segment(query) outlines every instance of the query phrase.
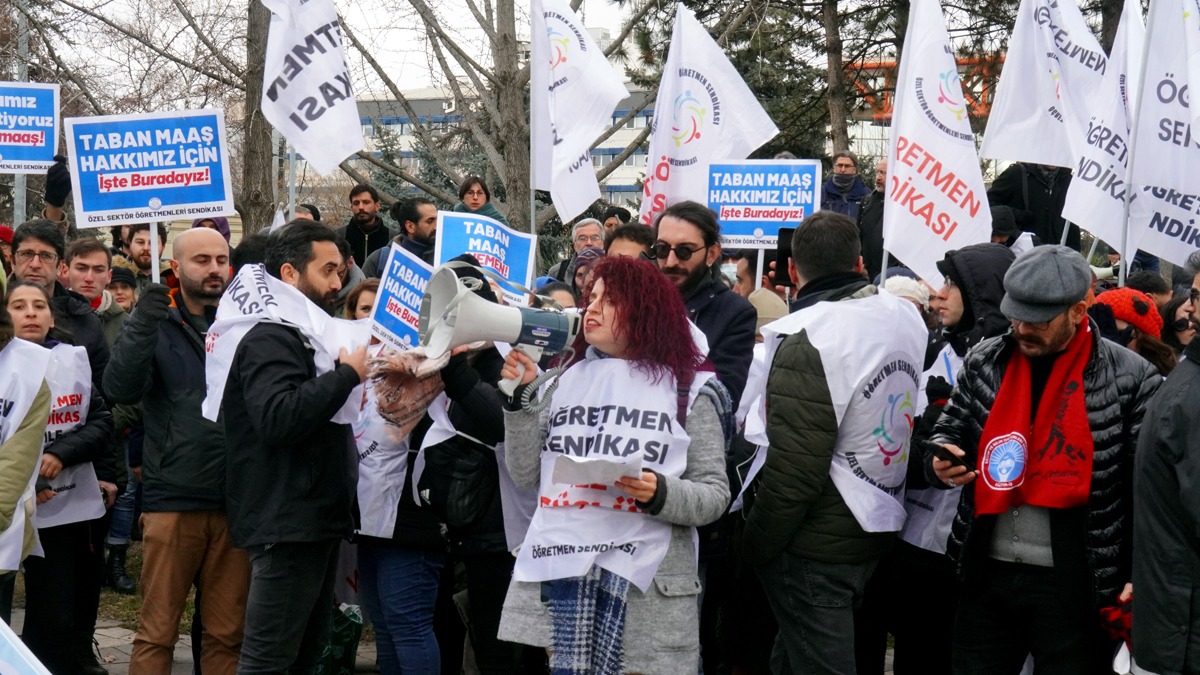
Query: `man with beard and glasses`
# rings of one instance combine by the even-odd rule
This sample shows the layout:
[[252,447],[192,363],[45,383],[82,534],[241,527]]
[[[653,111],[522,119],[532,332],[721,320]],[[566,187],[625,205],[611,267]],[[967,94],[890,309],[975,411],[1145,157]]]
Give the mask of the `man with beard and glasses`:
[[736,409],[746,382],[755,344],[756,312],[748,301],[734,293],[718,279],[712,265],[721,258],[720,231],[716,213],[702,204],[691,201],[685,201],[671,206],[660,214],[654,225],[656,239],[652,251],[662,272],[676,285],[683,297],[691,319],[707,338],[709,348],[708,355],[720,380],[729,391]]
[[[392,240],[412,254],[428,264],[433,265],[437,220],[437,207],[431,200],[418,197],[394,205],[391,211],[392,216],[401,224],[403,232]],[[385,247],[373,252],[367,257],[362,266],[363,274],[368,278],[381,278],[390,248]]]
[[1115,646],[1097,619],[1102,611],[1130,598],[1135,446],[1150,399],[1162,380],[1150,364],[1131,351],[1102,338],[1087,313],[1092,274],[1085,259],[1069,247],[1044,244],[1018,257],[1005,274],[1000,309],[1013,325],[1007,333],[982,340],[967,353],[950,398],[931,435],[934,452],[962,461],[933,458],[924,466],[931,485],[962,488],[946,551],[956,563],[956,579],[946,578],[945,585],[957,583],[958,605],[952,636],[941,643],[951,650],[953,673],[1018,673],[1030,653],[1038,671],[1065,675],[1108,672]]
[[202,417],[201,404],[206,394],[206,336],[229,279],[229,247],[219,232],[198,227],[180,234],[173,244],[174,259],[169,262],[181,285],[173,291],[158,283],[147,286],[114,345],[112,359],[104,377],[105,395],[115,403],[142,405],[144,413],[145,436],[142,462],[144,555],[141,576],[143,603],[130,664],[131,672],[169,673],[181,617],[194,579],[204,599],[199,608],[204,632],[200,661],[205,673],[235,673],[240,648],[249,572],[247,554],[233,545],[225,512],[226,446],[223,426]]
[[140,223],[129,227],[125,244],[129,252],[128,257],[122,255],[113,257],[112,265],[128,269],[135,274],[138,294],[142,293],[152,281],[152,269],[155,264],[160,265],[160,282],[172,289],[178,288],[178,281],[168,262],[160,259],[165,249],[168,232],[167,227],[161,223],[157,223],[158,241],[158,253],[152,251],[149,228],[150,224]]
[[350,244],[353,256],[356,260],[365,261],[372,252],[387,247],[389,242],[397,233],[379,216],[380,200],[378,191],[369,185],[360,184],[353,187],[349,196],[352,215],[350,220],[345,226],[338,228],[337,233]]
[[[251,575],[245,615],[245,633],[238,673],[311,672],[327,640],[339,543],[352,532],[351,504],[355,488],[354,468],[357,464],[351,427],[331,420],[366,374],[366,347],[340,351],[337,363],[319,375],[315,347],[299,324],[261,320],[247,331],[234,350],[224,387],[222,410],[227,449],[227,506],[234,545],[246,549],[250,559]],[[281,298],[281,309],[299,301],[298,314],[312,315],[310,302],[329,314],[341,286],[337,271],[343,261],[334,232],[313,221],[295,220],[269,238],[264,265],[267,275],[299,290],[306,299]],[[268,278],[260,286],[270,289],[272,280]]]

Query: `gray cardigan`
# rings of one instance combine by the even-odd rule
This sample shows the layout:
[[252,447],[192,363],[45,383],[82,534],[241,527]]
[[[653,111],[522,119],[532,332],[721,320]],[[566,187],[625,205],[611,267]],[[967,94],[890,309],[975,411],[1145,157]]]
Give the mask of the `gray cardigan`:
[[[699,666],[699,622],[697,596],[701,590],[697,572],[695,527],[711,523],[724,513],[730,497],[725,471],[723,434],[714,403],[702,390],[687,417],[685,427],[690,437],[687,467],[681,477],[663,477],[667,494],[661,511],[655,517],[673,524],[671,542],[650,589],[645,594],[633,585],[629,586],[624,648],[624,671],[652,675],[660,673],[695,673]],[[540,583],[512,581],[506,598],[498,637],[503,640],[549,648],[551,631],[548,608],[542,603]],[[535,413],[506,411],[506,466],[518,486],[539,486],[541,455],[548,427],[546,413],[539,418]]]

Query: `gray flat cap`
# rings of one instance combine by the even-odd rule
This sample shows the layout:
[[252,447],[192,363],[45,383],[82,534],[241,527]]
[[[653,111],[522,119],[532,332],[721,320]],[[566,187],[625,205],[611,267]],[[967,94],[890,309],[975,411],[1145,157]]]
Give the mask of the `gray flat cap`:
[[1064,312],[1071,306],[1085,298],[1091,285],[1091,269],[1083,257],[1070,247],[1055,245],[1038,246],[1018,257],[1005,274],[1004,283],[1005,295],[1001,303],[1001,312],[1011,320],[1026,322],[1046,322]]

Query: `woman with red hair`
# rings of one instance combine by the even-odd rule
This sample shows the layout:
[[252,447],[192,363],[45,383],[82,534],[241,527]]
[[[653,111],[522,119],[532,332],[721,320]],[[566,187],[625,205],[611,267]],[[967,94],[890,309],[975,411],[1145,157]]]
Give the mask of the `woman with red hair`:
[[678,289],[651,264],[639,260],[612,258],[597,263],[585,293],[582,339],[576,341],[577,356],[534,410],[519,405],[534,379],[535,364],[517,349],[509,353],[502,376],[522,379],[506,410],[506,465],[517,484],[539,487],[538,508],[519,552],[500,627],[501,639],[548,648],[552,674],[697,672],[699,655],[698,593],[695,528],[715,521],[729,505],[729,489],[724,470],[725,426],[729,413],[728,397],[696,345]]

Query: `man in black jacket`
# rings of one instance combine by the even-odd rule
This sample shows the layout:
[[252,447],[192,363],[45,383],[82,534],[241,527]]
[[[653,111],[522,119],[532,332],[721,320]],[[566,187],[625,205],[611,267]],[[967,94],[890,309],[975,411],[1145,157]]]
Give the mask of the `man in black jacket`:
[[82,296],[67,289],[57,279],[65,264],[65,242],[61,231],[53,222],[43,219],[35,219],[22,224],[15,230],[12,243],[14,268],[13,277],[18,281],[28,281],[43,286],[52,296],[52,306],[56,319],[69,335],[71,343],[86,348],[95,388],[102,391],[102,378],[109,360],[110,352],[100,320],[93,311],[90,303]]
[[[1013,208],[1017,225],[1024,231],[1032,233],[1043,244],[1062,244],[1065,224],[1062,214],[1066,196],[1072,178],[1071,171],[1065,168],[1021,162],[1011,165],[998,176],[987,191],[988,203],[992,206],[1007,206]],[[1064,243],[1076,251],[1080,251],[1080,231],[1078,226],[1071,224]]]
[[[438,214],[436,205],[430,200],[418,197],[393,205],[392,214],[401,225],[403,232],[392,240],[421,260],[430,265],[434,264],[435,243]],[[382,278],[390,246],[375,250],[367,257],[362,266],[363,274],[368,278]]]
[[[1200,585],[1200,545],[1197,541],[1196,524],[1200,519],[1200,505],[1197,501],[1196,481],[1200,473],[1200,340],[1193,339],[1184,352],[1185,357],[1171,374],[1150,405],[1138,443],[1136,462],[1134,533],[1137,544],[1133,559],[1134,600],[1133,647],[1136,664],[1154,673],[1200,673],[1200,614],[1196,610],[1197,589]],[[1200,320],[1200,271],[1192,269],[1190,320]]]
[[717,278],[712,266],[721,258],[720,230],[715,212],[698,202],[686,201],[671,206],[660,214],[654,225],[656,239],[653,250],[659,268],[681,291],[691,320],[706,336],[709,348],[708,355],[720,380],[729,391],[736,409],[745,386],[753,354],[757,316],[753,306],[744,298],[734,293]]
[[[227,509],[234,545],[247,549],[252,568],[239,673],[311,672],[322,650],[329,626],[339,541],[351,533],[355,457],[351,428],[330,421],[365,375],[366,347],[342,352],[333,370],[318,374],[312,346],[296,327],[264,321],[252,328],[238,344],[229,372],[223,399],[224,426],[227,443]],[[266,272],[301,291],[314,304],[329,313],[340,287],[338,269],[342,262],[334,232],[316,223],[296,220],[272,237],[266,253]]]
[[883,217],[887,176],[887,158],[879,160],[875,168],[874,181],[874,191],[861,199],[856,221],[859,231],[862,250],[862,255],[868,278],[873,279],[879,276],[882,270],[884,248],[883,233]]
[[371,185],[360,184],[353,187],[349,195],[352,217],[346,225],[335,231],[349,243],[355,260],[366,261],[370,254],[378,249],[386,247],[397,233],[387,226],[379,215],[380,199],[378,192]]
[[1134,446],[1149,399],[1161,382],[1156,370],[1134,353],[1100,337],[1085,313],[1092,272],[1083,257],[1066,246],[1040,246],[1016,259],[1005,275],[1001,310],[1013,323],[1009,333],[982,341],[968,353],[945,411],[935,426],[931,440],[962,460],[962,464],[935,458],[926,466],[931,483],[947,487],[964,486],[946,550],[957,563],[959,603],[951,644],[954,673],[1016,673],[1031,652],[1040,670],[1068,675],[1107,672],[1114,646],[1100,630],[1096,612],[1130,593]]
[[142,463],[144,554],[141,578],[143,601],[130,667],[137,672],[169,672],[178,632],[179,621],[194,578],[205,600],[200,604],[205,636],[201,658],[204,672],[233,674],[240,650],[249,574],[247,554],[232,544],[225,512],[225,467],[226,447],[223,425],[203,418],[200,406],[206,395],[205,364],[205,337],[229,278],[229,248],[218,231],[199,228],[186,231],[175,240],[171,265],[181,286],[173,292],[159,283],[148,286],[113,347],[113,359],[104,379],[106,393],[113,402],[141,405],[144,411],[145,437]]

